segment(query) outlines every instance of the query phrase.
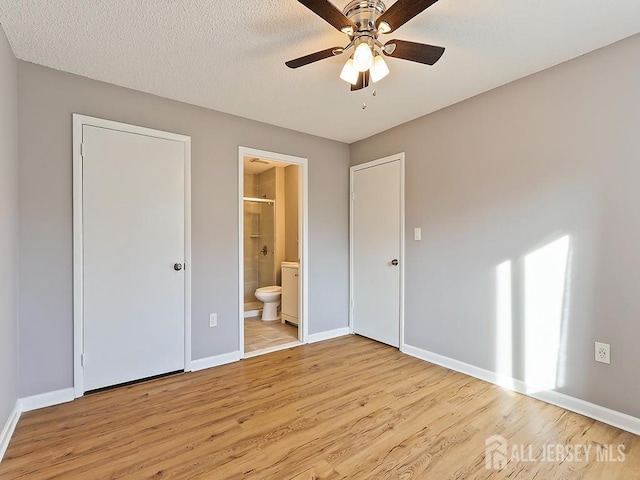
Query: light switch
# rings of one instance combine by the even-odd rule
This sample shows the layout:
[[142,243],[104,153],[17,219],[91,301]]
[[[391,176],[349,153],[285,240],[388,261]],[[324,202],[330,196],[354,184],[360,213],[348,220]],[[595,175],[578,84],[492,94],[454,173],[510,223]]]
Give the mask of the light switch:
[[415,229],[414,227],[414,240],[416,241],[420,241],[421,239],[421,229],[420,227],[416,227]]

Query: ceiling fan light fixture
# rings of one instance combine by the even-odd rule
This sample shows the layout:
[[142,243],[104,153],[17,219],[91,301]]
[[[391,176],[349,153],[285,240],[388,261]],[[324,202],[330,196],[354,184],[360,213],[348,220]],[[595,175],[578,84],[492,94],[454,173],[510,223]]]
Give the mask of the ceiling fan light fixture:
[[339,77],[346,82],[354,85],[358,82],[359,71],[354,67],[354,61],[351,57],[345,64]]
[[377,82],[385,77],[389,74],[389,69],[386,63],[382,57],[377,52],[374,58],[373,64],[370,70],[371,79],[374,83]]
[[351,84],[351,92],[368,88],[370,82],[379,82],[391,72],[382,56],[387,56],[428,65],[434,65],[446,51],[443,47],[408,41],[393,39],[383,45],[379,39],[380,35],[391,33],[438,1],[439,0],[395,0],[391,6],[387,9],[383,0],[343,0],[348,3],[341,11],[329,0],[297,0],[302,4],[339,31],[348,35],[349,41],[346,46],[330,48],[285,62],[286,67],[294,69],[339,55],[354,48],[353,52],[340,73],[340,78]]
[[370,69],[373,63],[373,54],[372,50],[370,46],[367,41],[363,41],[358,44],[355,50],[353,57],[353,62],[356,69],[360,72],[364,72]]

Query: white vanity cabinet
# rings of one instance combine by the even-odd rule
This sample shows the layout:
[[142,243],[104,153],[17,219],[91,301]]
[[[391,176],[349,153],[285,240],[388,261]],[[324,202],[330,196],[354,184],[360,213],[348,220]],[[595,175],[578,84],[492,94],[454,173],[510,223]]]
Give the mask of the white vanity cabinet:
[[282,276],[281,305],[281,316],[282,322],[288,322],[298,326],[299,304],[299,262],[282,262],[281,267]]

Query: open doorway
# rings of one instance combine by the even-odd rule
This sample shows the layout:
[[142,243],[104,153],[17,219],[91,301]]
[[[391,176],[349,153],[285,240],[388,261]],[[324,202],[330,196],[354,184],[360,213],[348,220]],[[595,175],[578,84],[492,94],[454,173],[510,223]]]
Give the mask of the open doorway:
[[239,153],[239,322],[240,346],[245,358],[275,351],[304,343],[307,335],[306,315],[307,309],[307,175],[307,159],[241,147]]

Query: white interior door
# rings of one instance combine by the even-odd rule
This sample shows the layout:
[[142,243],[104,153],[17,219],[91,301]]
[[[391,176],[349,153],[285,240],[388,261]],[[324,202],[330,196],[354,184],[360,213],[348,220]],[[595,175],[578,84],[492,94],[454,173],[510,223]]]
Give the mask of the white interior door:
[[397,347],[400,340],[401,251],[402,232],[401,221],[402,196],[401,198],[402,167],[400,159],[370,166],[353,167],[352,172],[352,213],[353,217],[352,230],[352,256],[353,260],[352,279],[352,313],[354,333]]
[[[184,289],[185,233],[185,163],[184,143],[110,129],[84,125],[82,129],[83,154],[82,159],[82,199],[84,334],[83,363],[84,391],[90,390],[184,369],[185,331]],[[180,270],[173,264],[182,264]]]

